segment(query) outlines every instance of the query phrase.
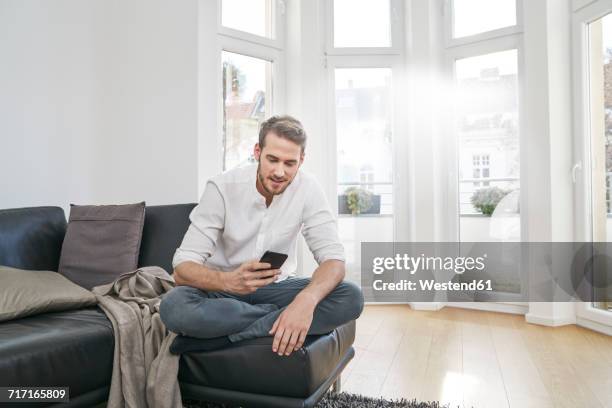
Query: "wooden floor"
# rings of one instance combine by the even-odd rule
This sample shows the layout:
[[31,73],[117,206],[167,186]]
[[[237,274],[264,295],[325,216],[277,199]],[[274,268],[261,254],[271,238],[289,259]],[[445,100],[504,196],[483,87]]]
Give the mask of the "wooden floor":
[[612,407],[612,337],[575,326],[552,328],[525,323],[524,316],[451,308],[445,308],[437,312],[415,311],[404,305],[368,305],[357,322],[356,355],[344,372],[342,379],[342,391],[395,399],[402,398],[426,401],[434,400],[460,407],[538,407],[564,407],[579,408]]

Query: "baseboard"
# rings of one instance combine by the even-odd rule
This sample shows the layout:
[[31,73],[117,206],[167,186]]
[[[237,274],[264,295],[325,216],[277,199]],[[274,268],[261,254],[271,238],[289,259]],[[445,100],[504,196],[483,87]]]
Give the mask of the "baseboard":
[[576,325],[580,326],[612,337],[612,326],[605,325],[601,323],[582,317],[577,317]]
[[526,321],[529,323],[541,325],[546,326],[555,327],[567,325],[576,324],[576,319],[573,317],[567,317],[557,318],[546,316],[541,316],[535,315],[531,313],[527,313],[525,316]]
[[508,303],[486,302],[447,302],[445,306],[450,307],[470,309],[486,311],[504,313],[522,315],[526,315],[528,311],[528,305]]
[[446,307],[453,307],[487,311],[513,314],[526,315],[528,310],[528,306],[520,304],[514,303],[484,302],[403,302],[366,302],[366,305],[401,305],[406,304],[410,306],[412,310],[421,311],[438,311]]
[[437,311],[443,308],[444,308],[445,304],[442,302],[409,302],[411,309],[419,311]]

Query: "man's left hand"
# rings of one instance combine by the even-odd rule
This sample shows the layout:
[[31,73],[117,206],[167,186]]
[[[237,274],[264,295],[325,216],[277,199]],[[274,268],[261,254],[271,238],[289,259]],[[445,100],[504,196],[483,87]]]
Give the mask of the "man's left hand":
[[274,336],[272,351],[278,353],[278,355],[284,355],[288,356],[294,351],[298,350],[303,344],[313,319],[313,314],[317,303],[313,296],[306,293],[300,293],[286,308],[278,317],[269,333]]

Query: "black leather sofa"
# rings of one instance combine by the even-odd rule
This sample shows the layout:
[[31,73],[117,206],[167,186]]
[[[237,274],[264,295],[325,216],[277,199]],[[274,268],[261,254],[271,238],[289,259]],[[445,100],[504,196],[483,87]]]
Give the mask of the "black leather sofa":
[[[179,378],[183,398],[220,402],[247,407],[312,407],[332,385],[338,390],[340,373],[354,355],[353,344],[355,332],[355,322],[351,322],[326,335],[308,337],[302,349],[288,357],[281,357],[271,352],[271,338],[263,338],[241,342],[225,349],[208,352],[191,352],[181,356]],[[70,386],[70,401],[56,406],[89,407],[106,401],[111,379],[114,342],[112,325],[100,308],[92,307],[74,311],[48,313],[0,323],[0,386]],[[61,248],[67,224],[63,210],[57,206],[0,210],[0,265],[32,270],[57,270]],[[171,272],[171,259],[189,224],[188,216],[195,204],[147,206],[139,262],[140,266],[158,265]],[[17,403],[15,407],[27,407],[26,403]],[[32,406],[53,406],[41,403]]]

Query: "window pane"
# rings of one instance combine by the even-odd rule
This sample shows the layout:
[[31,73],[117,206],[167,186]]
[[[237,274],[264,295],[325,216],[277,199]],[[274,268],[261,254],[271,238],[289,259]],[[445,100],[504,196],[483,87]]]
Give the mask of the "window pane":
[[[456,129],[459,151],[459,192],[460,242],[520,241],[520,223],[519,202],[520,172],[518,99],[517,50],[500,52],[457,60],[455,65],[456,79],[456,110],[457,114]],[[506,273],[502,276],[491,276],[494,290],[515,293],[520,292],[520,280],[517,268],[516,274]]]
[[334,0],[334,47],[391,47],[390,0]]
[[458,38],[506,27],[517,25],[516,14],[516,0],[453,0],[453,37]]
[[[392,137],[391,68],[343,68],[335,70],[335,96],[338,190],[339,234],[346,251],[347,261],[347,279],[360,285],[360,257],[361,241],[388,242],[393,241],[393,216],[380,217],[374,214],[393,214],[392,155]],[[359,212],[359,216],[351,214]]]
[[373,211],[379,206],[381,214],[392,214],[392,159],[390,97],[391,70],[387,68],[371,68],[359,69],[349,68],[347,69],[336,69],[335,75],[337,154],[339,190],[340,195],[349,187],[361,187],[374,194]]
[[272,17],[272,4],[271,0],[222,0],[222,25],[226,27],[246,32],[265,37],[271,37],[272,31],[271,27]]
[[228,169],[253,162],[253,148],[258,139],[259,124],[270,114],[270,100],[269,96],[271,87],[271,62],[264,60],[224,51],[222,55],[223,73],[223,80],[224,120],[223,124],[224,144],[224,169]]

